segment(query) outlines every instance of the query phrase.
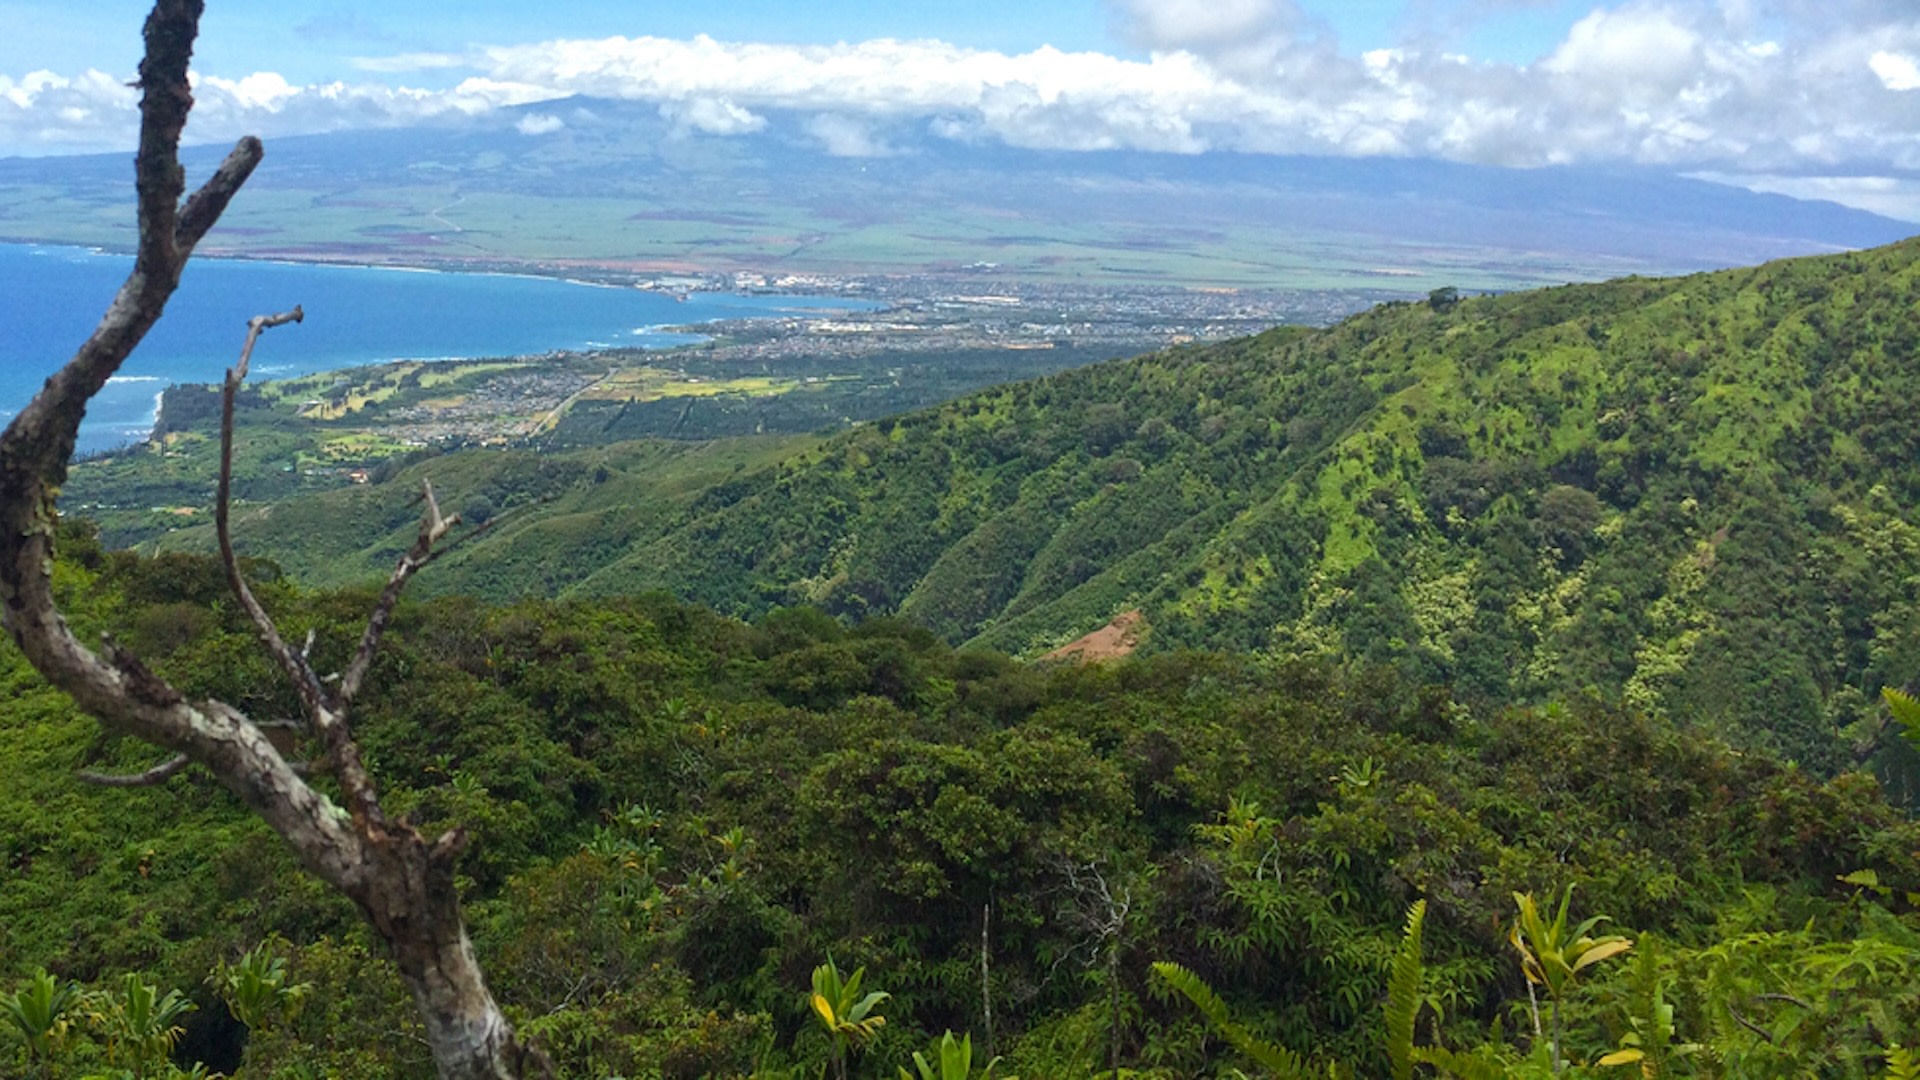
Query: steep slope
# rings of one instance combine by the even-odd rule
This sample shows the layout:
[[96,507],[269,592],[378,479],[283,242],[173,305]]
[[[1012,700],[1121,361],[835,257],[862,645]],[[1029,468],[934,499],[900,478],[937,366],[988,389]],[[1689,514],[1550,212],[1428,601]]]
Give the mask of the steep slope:
[[950,637],[1026,653],[1054,647],[1138,606],[1152,628],[1150,645],[1265,649],[1281,654],[1342,653],[1399,664],[1497,701],[1586,693],[1758,733],[1821,765],[1837,764],[1877,685],[1913,678],[1920,663],[1920,456],[1910,404],[1920,396],[1920,241],[1887,248],[1669,280],[1638,279],[1449,303],[1388,305],[1324,332],[1281,331],[1218,347],[1183,349],[1003,388],[860,430],[706,495],[685,522],[581,581],[583,594],[662,587],[739,613],[807,601],[841,614],[901,613]]
[[[1920,393],[1920,240],[1891,247],[1669,280],[1634,279],[1495,297],[1386,305],[1325,331],[1288,329],[1218,346],[1184,348],[991,390],[822,441],[624,446],[571,455],[453,454],[400,473],[396,482],[431,474],[451,504],[513,511],[423,580],[429,591],[594,596],[661,588],[737,615],[811,603],[843,616],[901,614],[957,641],[1038,656],[1136,609],[1144,615],[1144,649],[1206,647],[1387,662],[1482,701],[1521,702],[1589,695],[1759,738],[1818,768],[1835,768],[1872,739],[1878,686],[1920,677],[1920,435],[1910,417]],[[250,552],[279,560],[304,581],[345,583],[382,574],[412,528],[404,493],[378,486],[252,511],[238,525]]]
[[[543,454],[528,450],[451,452],[394,468],[371,484],[238,507],[234,517],[235,546],[244,554],[268,558],[310,588],[348,586],[381,580],[415,539],[419,519],[418,492],[421,480],[431,480],[447,509],[461,512],[466,524],[486,528],[447,553],[419,583],[420,591],[481,596],[492,599],[557,595],[591,572],[687,519],[690,507],[738,474],[762,468],[820,440],[811,436],[756,436],[713,441],[642,440],[571,453]],[[215,543],[211,525],[174,530],[147,546],[158,552],[213,552]]]

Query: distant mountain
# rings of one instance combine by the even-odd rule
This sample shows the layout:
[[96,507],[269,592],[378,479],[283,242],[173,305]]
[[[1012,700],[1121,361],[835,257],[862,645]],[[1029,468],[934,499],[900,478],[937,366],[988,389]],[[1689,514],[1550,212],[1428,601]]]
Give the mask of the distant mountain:
[[[750,462],[726,452],[621,448],[539,469],[533,455],[457,455],[415,467],[448,491],[487,490],[501,503],[549,499],[445,559],[422,584],[451,593],[606,595],[658,588],[741,615],[804,602],[844,615],[901,614],[955,641],[1038,655],[1134,610],[1144,613],[1146,648],[1210,647],[1286,656],[1341,655],[1393,665],[1480,701],[1537,701],[1590,695],[1770,742],[1812,766],[1836,766],[1871,734],[1878,687],[1920,679],[1920,270],[1919,240],[1874,250],[1666,280],[1633,279],[1494,297],[1385,305],[1326,331],[1285,329],[1223,345],[1182,348],[999,388]],[[406,541],[406,500],[375,486],[246,515],[238,529],[257,552],[327,581],[375,575]]]
[[[280,139],[214,242],[220,249],[255,255],[479,265],[521,263],[782,272],[974,272],[1096,280],[1301,288],[1500,289],[1640,273],[1671,273],[1894,242],[1914,227],[1859,211],[1633,169],[1504,169],[1401,159],[1332,159],[1236,154],[1071,153],[964,144],[926,134],[873,148],[879,156],[831,157],[797,117],[774,114],[760,133],[722,137],[679,131],[650,106],[576,98],[505,111],[451,126]],[[117,156],[0,161],[0,238],[127,244],[126,161]],[[195,168],[211,169],[218,147],[189,154]]]

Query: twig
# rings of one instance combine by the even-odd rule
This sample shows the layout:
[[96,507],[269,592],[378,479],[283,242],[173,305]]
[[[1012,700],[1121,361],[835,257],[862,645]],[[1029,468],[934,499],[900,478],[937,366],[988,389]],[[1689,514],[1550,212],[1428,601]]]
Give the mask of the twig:
[[138,774],[110,774],[87,771],[78,772],[78,778],[84,782],[98,786],[118,788],[132,788],[158,786],[184,770],[192,764],[192,759],[185,754],[180,754]]
[[399,561],[369,618],[359,646],[335,691],[335,700],[342,709],[350,703],[359,691],[370,669],[377,648],[409,577],[436,558],[435,546],[460,519],[458,514],[443,516],[429,480],[422,482],[422,500],[425,504],[419,529],[414,543]]
[[990,1060],[994,1057],[995,1039],[990,973],[990,941],[989,934],[992,909],[990,902],[983,905],[982,915],[980,951],[980,972],[983,1015],[986,1039],[986,1055]]
[[1775,1040],[1769,1032],[1756,1024],[1748,1020],[1739,1013],[1731,1001],[1727,1005],[1727,1009],[1732,1019],[1743,1027],[1757,1035],[1769,1044],[1774,1044]]

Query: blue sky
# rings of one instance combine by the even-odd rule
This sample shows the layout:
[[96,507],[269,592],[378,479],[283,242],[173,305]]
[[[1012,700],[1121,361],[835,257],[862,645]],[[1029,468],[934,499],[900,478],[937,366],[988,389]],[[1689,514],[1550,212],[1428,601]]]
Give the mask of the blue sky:
[[[516,44],[562,37],[654,36],[793,43],[826,43],[886,37],[937,39],[968,47],[1018,53],[1048,44],[1063,50],[1138,55],[1111,6],[1098,0],[810,0],[651,0],[641,3],[600,0],[538,4],[515,0],[412,0],[404,4],[318,3],[307,0],[216,0],[209,7],[200,54],[203,67],[234,72],[269,69],[301,82],[322,82],[349,76],[354,57],[444,49],[452,45]],[[1344,47],[1357,52],[1396,44],[1411,36],[1440,34],[1465,52],[1487,59],[1525,62],[1546,54],[1591,6],[1568,0],[1486,0],[1476,3],[1415,0],[1307,0],[1300,7],[1332,30]],[[34,70],[129,69],[138,57],[137,29],[148,5],[138,0],[0,0],[0,25],[26,28],[26,33],[0,36],[0,72],[21,75]]]
[[[652,105],[688,137],[731,138],[794,123],[826,154],[884,155],[923,136],[1051,149],[1430,157],[1502,166],[1629,165],[1722,178],[1759,189],[1828,198],[1920,221],[1920,0],[838,0],[673,0],[528,3],[524,0],[211,0],[196,61],[200,106],[188,137],[207,141],[499,117],[533,139],[566,130],[566,98],[609,98]],[[0,156],[105,150],[127,145],[133,133],[128,89],[145,5],[137,0],[0,0],[0,91]]]

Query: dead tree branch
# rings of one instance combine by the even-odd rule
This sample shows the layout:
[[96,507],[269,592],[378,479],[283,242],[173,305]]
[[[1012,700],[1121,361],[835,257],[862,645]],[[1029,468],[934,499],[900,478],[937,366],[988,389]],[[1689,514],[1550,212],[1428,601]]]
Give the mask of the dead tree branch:
[[435,547],[460,520],[457,513],[449,517],[443,517],[430,482],[422,482],[424,509],[415,542],[401,558],[373,610],[354,656],[342,677],[336,694],[343,708],[357,695],[370,669],[381,639],[407,582],[415,573],[437,557]]
[[129,788],[159,786],[192,765],[192,758],[182,753],[164,762],[140,773],[125,775],[82,771],[78,775],[83,782],[99,786]]
[[109,640],[98,654],[77,640],[56,606],[52,586],[57,492],[65,478],[85,408],[159,318],[194,247],[217,220],[262,157],[259,140],[243,138],[211,178],[182,205],[185,183],[177,148],[193,99],[187,76],[203,0],[157,0],[145,26],[145,49],[139,76],[141,124],[135,170],[139,240],[134,267],[99,323],[70,360],[0,434],[0,623],[36,670],[112,731],[138,738],[173,755],[165,764],[133,777],[108,778],[121,786],[159,782],[160,773],[198,763],[280,834],[308,870],[354,901],[386,944],[416,1001],[440,1077],[450,1080],[507,1080],[545,1073],[544,1059],[520,1046],[485,984],[464,929],[452,868],[467,839],[458,829],[430,841],[408,826],[385,820],[347,724],[347,706],[358,689],[406,578],[427,562],[449,526],[429,493],[420,539],[390,582],[340,690],[330,695],[310,668],[307,648],[290,649],[240,575],[229,535],[234,397],[261,331],[299,318],[299,311],[252,320],[241,359],[227,379],[217,520],[222,559],[231,588],[302,699],[306,721],[327,745],[326,762],[349,802],[344,812],[289,764],[261,726],[233,707],[215,700],[192,701]]

